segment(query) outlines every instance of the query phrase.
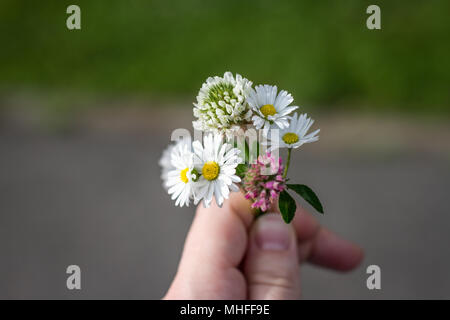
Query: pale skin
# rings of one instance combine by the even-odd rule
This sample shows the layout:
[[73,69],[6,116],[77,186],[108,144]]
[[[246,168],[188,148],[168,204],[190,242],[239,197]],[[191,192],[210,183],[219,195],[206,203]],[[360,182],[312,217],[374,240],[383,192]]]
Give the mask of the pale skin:
[[305,262],[340,271],[348,271],[356,268],[363,258],[363,252],[359,247],[337,236],[320,225],[314,217],[298,205],[295,218],[290,225],[283,224],[279,214],[268,214],[254,220],[249,203],[241,193],[232,193],[221,209],[213,202],[209,208],[199,206],[186,240],[181,260],[175,277],[164,299],[299,299],[301,295],[301,285],[299,267]]

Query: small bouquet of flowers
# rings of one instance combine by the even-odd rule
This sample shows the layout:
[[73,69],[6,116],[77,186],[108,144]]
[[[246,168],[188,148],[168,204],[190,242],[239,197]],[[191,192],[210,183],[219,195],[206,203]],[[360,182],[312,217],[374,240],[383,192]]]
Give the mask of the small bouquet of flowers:
[[[193,143],[190,134],[180,134],[174,142],[166,148],[160,161],[163,184],[176,206],[189,206],[191,200],[196,204],[203,200],[204,206],[208,207],[214,198],[219,207],[229,196],[230,192],[242,192],[250,201],[256,215],[261,215],[278,203],[279,210],[285,222],[290,223],[295,215],[296,204],[289,191],[295,192],[315,208],[318,212],[323,213],[323,208],[316,194],[307,185],[290,183],[287,177],[291,156],[291,152],[306,143],[317,141],[319,129],[308,133],[314,121],[305,114],[292,113],[299,108],[292,105],[293,96],[284,90],[278,91],[277,86],[263,85],[253,86],[252,82],[238,74],[226,72],[223,77],[216,76],[208,78],[201,88],[193,107],[195,136],[199,136]],[[284,164],[279,149],[287,149],[286,160]]]

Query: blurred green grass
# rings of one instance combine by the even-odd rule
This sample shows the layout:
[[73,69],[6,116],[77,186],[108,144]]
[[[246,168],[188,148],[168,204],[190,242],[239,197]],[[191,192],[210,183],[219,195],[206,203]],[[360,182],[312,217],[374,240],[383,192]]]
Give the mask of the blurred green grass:
[[[336,1],[247,1],[243,0],[211,1],[143,1],[31,1],[3,0],[0,4],[0,33],[2,43],[0,53],[0,90],[7,93],[18,88],[32,88],[44,91],[71,91],[108,94],[148,94],[160,97],[191,96],[193,100],[202,82],[210,75],[219,75],[228,70],[240,73],[256,83],[273,83],[293,93],[298,104],[312,104],[329,108],[343,107],[378,111],[383,109],[409,112],[450,113],[450,44],[449,1],[376,1],[381,8],[382,30],[372,31],[366,28],[366,7],[373,2],[357,0]],[[82,14],[82,30],[70,32],[65,26],[67,6],[71,4],[79,4]]]

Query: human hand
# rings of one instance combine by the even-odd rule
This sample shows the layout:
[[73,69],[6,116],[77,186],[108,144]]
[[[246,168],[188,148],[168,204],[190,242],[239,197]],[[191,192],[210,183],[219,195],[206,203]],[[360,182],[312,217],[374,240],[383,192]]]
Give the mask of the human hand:
[[213,202],[210,208],[205,208],[201,205],[197,208],[197,212],[186,240],[184,249],[176,276],[164,299],[300,299],[300,283],[299,264],[308,261],[314,264],[341,271],[351,270],[359,264],[363,256],[362,249],[349,242],[340,238],[321,226],[308,212],[298,206],[295,218],[290,225],[284,223],[279,214],[266,214],[254,221],[249,203],[241,193],[232,193],[229,200],[220,208]]

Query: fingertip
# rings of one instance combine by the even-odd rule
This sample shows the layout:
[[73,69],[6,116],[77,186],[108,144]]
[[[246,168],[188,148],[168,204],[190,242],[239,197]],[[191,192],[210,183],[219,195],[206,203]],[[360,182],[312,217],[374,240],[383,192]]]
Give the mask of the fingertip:
[[347,259],[343,265],[341,271],[346,272],[346,271],[350,271],[356,268],[360,265],[364,258],[364,252],[362,248],[352,243],[351,242],[352,250],[351,248],[351,252],[348,256]]
[[362,262],[364,255],[362,248],[351,242],[340,237],[326,229],[322,228],[319,232],[313,245],[313,249],[311,251],[311,255],[309,260],[313,263],[340,271],[344,272],[353,270]]
[[239,216],[242,220],[248,229],[252,223],[254,219],[254,215],[253,211],[251,207],[251,202],[245,198],[242,192],[231,192],[229,199],[225,202],[233,212]]

